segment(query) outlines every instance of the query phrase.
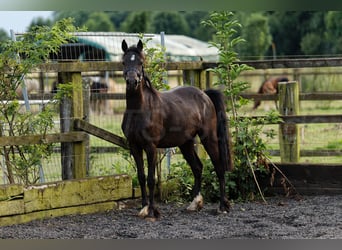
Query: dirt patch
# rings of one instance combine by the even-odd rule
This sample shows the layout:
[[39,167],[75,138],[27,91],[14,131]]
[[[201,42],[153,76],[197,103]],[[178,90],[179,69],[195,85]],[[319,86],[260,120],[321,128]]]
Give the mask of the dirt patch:
[[0,227],[0,238],[5,239],[127,239],[298,239],[319,238],[330,239],[337,238],[342,239],[342,195],[332,196],[305,196],[299,201],[282,197],[267,198],[268,205],[259,202],[233,203],[230,213],[217,215],[216,211],[218,204],[206,204],[201,211],[194,213],[189,213],[185,211],[187,204],[157,204],[162,214],[161,219],[155,222],[146,221],[136,216],[140,207],[139,203],[130,204],[123,209],[88,215],[74,215],[35,221],[19,225]]

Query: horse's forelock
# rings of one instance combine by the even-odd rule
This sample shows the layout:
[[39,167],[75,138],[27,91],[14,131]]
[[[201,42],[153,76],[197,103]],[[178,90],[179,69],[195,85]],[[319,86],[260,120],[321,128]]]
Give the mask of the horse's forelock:
[[139,50],[136,45],[132,45],[134,46],[129,47],[125,52],[123,55],[123,60],[128,54],[132,53],[136,54],[141,57],[144,62],[145,60],[145,56],[143,52],[144,51]]

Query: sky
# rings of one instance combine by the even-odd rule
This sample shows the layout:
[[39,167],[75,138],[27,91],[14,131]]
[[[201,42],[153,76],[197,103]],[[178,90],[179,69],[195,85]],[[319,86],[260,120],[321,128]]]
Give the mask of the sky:
[[14,32],[22,32],[26,31],[26,29],[30,24],[33,19],[39,17],[48,18],[52,17],[52,15],[53,11],[0,11],[0,28],[5,29],[3,30],[7,31],[9,35],[10,33],[11,28]]

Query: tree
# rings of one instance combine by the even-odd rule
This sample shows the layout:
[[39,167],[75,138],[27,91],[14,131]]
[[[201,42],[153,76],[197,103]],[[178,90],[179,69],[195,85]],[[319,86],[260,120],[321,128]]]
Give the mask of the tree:
[[2,44],[6,41],[10,39],[10,37],[9,37],[7,32],[3,29],[1,27],[0,32],[0,54],[2,50]]
[[[72,33],[79,30],[72,25],[72,18],[57,21],[51,28],[46,26],[37,26],[21,36],[15,41],[9,39],[5,42],[1,43],[2,51],[0,55],[0,119],[2,123],[0,131],[0,136],[19,136],[37,134],[44,135],[54,126],[53,119],[53,113],[48,104],[40,113],[20,112],[20,107],[17,95],[18,88],[24,84],[23,77],[29,77],[28,74],[39,65],[49,59],[50,53],[57,53],[61,45],[73,40]],[[52,154],[52,149],[51,145],[42,143],[33,145],[13,145],[1,147],[0,154],[5,160],[0,162],[1,168],[6,170],[6,176],[8,179],[9,183],[17,183],[32,184],[37,182],[40,178],[38,165],[39,167],[41,160]]]
[[203,41],[207,41],[211,40],[214,33],[214,30],[210,27],[205,27],[202,25],[200,25],[201,22],[209,17],[209,12],[205,11],[192,11],[188,12],[182,12],[183,15],[189,27],[189,32],[187,35],[198,39]]
[[47,18],[46,19],[42,17],[36,17],[38,18],[34,18],[31,22],[28,28],[28,30],[32,30],[31,29],[36,27],[37,26],[47,26],[51,27],[53,25],[53,21],[51,19]]
[[115,26],[117,30],[119,30],[121,26],[121,25],[130,14],[132,12],[126,11],[109,11],[105,12],[109,17],[111,21]]
[[165,31],[166,34],[172,34],[187,35],[189,32],[189,27],[183,15],[182,15],[178,12],[158,12],[160,13],[156,13],[154,17],[152,22],[153,32],[158,33],[162,32],[160,31]]
[[88,20],[91,13],[94,13],[91,11],[57,11],[53,13],[53,21],[56,21],[72,17],[74,21],[74,25],[78,27],[82,27],[87,21]]
[[300,54],[300,29],[298,13],[296,12],[274,12],[270,17],[270,27],[273,38],[273,41],[276,47],[277,55],[296,55]]
[[242,33],[241,37],[245,39],[248,42],[239,47],[239,51],[241,56],[250,57],[253,59],[263,59],[265,54],[270,46],[272,42],[272,38],[269,27],[268,22],[268,18],[264,16],[260,13],[253,13],[247,18],[245,26],[242,29]]
[[312,32],[311,32],[302,37],[300,45],[301,49],[302,52],[306,55],[313,55],[318,54],[318,55],[322,54],[323,50],[324,38],[322,35]]
[[120,30],[125,31],[123,32],[138,33],[147,33],[149,30],[151,20],[150,19],[150,13],[145,11],[141,11],[143,12],[131,12],[120,26]]
[[338,11],[328,11],[326,15],[325,21],[326,27],[326,34],[327,44],[331,53],[336,54],[342,53],[342,29],[341,31],[342,23],[342,12]]
[[101,31],[106,32],[113,31],[116,29],[115,28],[109,17],[106,13],[102,12],[94,12],[89,15],[88,19],[84,24],[84,25],[88,31]]
[[326,29],[324,20],[325,18],[326,12],[310,12],[310,19],[307,26],[303,28],[301,40],[300,45],[301,51],[306,55],[321,55],[327,52],[328,47],[327,45],[327,41],[325,37],[325,31]]

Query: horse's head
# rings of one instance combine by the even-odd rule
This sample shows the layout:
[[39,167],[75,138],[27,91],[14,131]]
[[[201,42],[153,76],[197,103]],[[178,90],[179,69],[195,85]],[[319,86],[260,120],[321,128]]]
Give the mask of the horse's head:
[[138,89],[140,83],[143,81],[144,77],[144,73],[143,66],[144,62],[143,45],[142,41],[140,39],[136,46],[134,46],[128,47],[128,46],[125,40],[123,40],[122,43],[122,49],[124,53],[123,58],[122,56],[123,68],[123,74],[127,85],[126,86],[127,90],[134,90]]

